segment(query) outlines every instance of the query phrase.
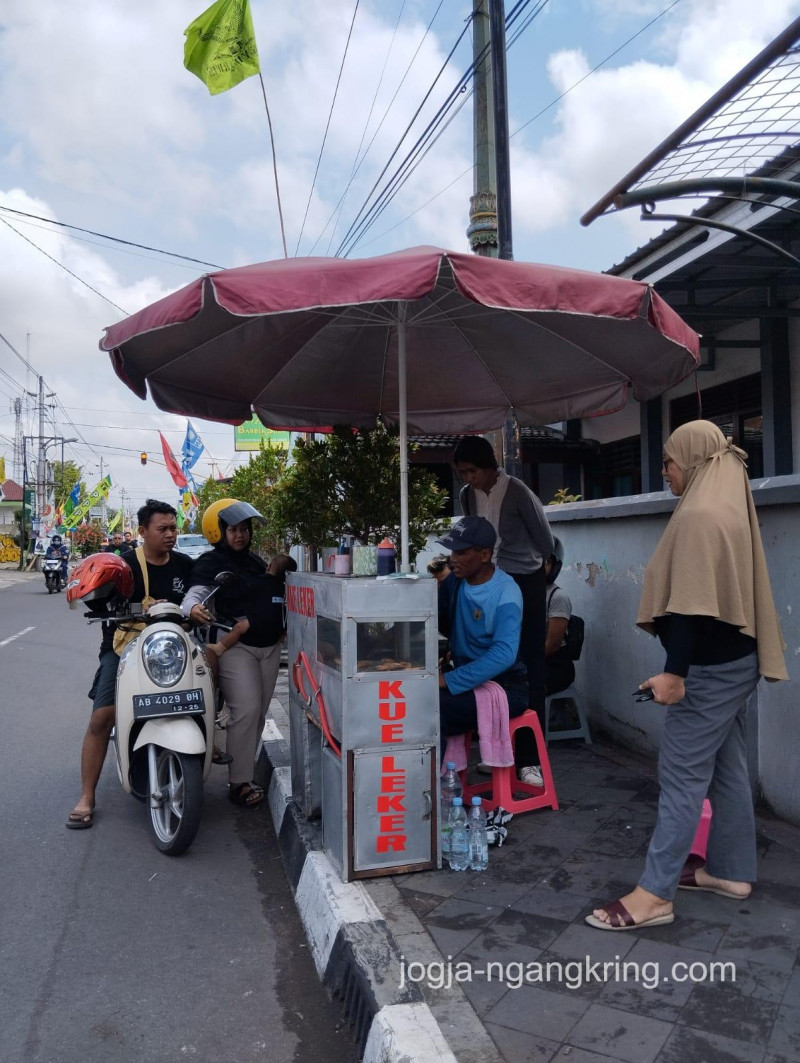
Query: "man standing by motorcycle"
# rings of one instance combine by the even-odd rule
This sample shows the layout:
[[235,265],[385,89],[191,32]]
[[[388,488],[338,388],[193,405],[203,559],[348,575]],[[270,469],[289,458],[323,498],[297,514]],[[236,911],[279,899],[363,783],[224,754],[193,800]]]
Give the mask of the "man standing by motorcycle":
[[61,559],[62,564],[61,569],[61,581],[62,585],[66,585],[68,574],[68,569],[69,549],[63,541],[60,535],[54,534],[51,538],[45,554],[45,559],[51,559],[56,558]]
[[[106,756],[110,735],[114,725],[116,678],[120,659],[113,647],[115,624],[110,618],[102,623],[102,636],[98,667],[89,696],[92,700],[93,710],[83,742],[81,754],[81,795],[65,824],[68,829],[87,829],[93,825],[96,788]],[[149,499],[138,511],[139,530],[148,577],[150,598],[180,604],[188,587],[193,562],[191,558],[174,550],[178,532],[175,509],[167,503]],[[141,603],[145,596],[144,579],[136,550],[130,550],[120,555],[133,571],[134,588],[130,602]],[[106,600],[93,608],[107,617],[109,606]]]

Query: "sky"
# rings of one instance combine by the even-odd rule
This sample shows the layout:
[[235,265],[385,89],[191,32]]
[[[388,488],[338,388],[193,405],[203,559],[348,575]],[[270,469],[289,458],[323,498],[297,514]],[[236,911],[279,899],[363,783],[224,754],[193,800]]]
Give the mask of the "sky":
[[[104,328],[211,269],[283,257],[264,100],[258,77],[214,97],[183,65],[184,29],[204,10],[203,0],[87,0],[68,6],[61,0],[7,0],[0,11],[0,450],[13,474],[14,398],[23,399],[22,431],[38,435],[34,393],[41,374],[48,396],[46,435],[77,438],[65,448],[91,488],[104,470],[113,476],[111,503],[135,509],[149,496],[175,500],[176,491],[161,459],[158,429],[179,453],[187,422],[138,399],[118,380],[98,345]],[[616,181],[800,14],[799,0],[550,0],[508,52],[514,257],[601,271],[656,234],[632,212],[581,228],[578,218]],[[272,119],[289,255],[334,254],[409,126],[387,175],[397,166],[471,63],[470,0],[360,0],[354,19],[355,0],[298,0],[293,5],[250,0],[265,89]],[[467,92],[456,115],[386,208],[347,253],[364,258],[423,243],[464,251],[472,180],[472,112]],[[232,427],[195,421],[207,450],[194,469],[199,478],[228,473],[248,456],[234,453]],[[157,249],[146,251],[29,218],[15,210]]]

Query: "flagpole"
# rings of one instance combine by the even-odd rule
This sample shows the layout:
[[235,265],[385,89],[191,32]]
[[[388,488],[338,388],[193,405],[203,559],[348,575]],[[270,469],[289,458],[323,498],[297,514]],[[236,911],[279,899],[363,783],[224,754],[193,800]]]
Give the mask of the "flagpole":
[[284,254],[284,258],[288,258],[288,255],[279,185],[273,129],[264,82],[260,71],[258,72],[259,79],[262,89],[269,129],[275,185],[280,226]]

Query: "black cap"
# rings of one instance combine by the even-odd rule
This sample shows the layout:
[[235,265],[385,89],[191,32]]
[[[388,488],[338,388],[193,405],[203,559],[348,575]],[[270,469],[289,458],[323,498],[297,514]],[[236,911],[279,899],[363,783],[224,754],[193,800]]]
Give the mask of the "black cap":
[[461,550],[473,547],[479,549],[493,549],[496,541],[496,534],[492,525],[486,518],[475,516],[468,516],[460,519],[456,524],[452,526],[447,536],[436,541],[449,550]]

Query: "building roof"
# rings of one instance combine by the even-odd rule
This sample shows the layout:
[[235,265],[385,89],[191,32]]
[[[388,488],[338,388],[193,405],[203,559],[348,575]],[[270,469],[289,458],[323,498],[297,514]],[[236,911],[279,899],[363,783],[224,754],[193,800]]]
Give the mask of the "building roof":
[[3,501],[8,502],[23,502],[23,487],[12,480],[7,478],[2,484]]

